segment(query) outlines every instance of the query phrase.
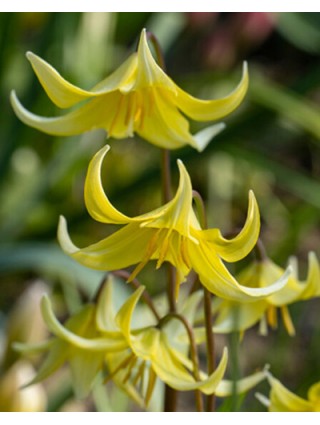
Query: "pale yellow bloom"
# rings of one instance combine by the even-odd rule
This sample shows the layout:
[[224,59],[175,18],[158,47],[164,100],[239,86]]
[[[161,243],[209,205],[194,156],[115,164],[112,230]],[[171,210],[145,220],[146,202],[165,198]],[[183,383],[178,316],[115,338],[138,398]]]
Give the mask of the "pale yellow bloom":
[[98,374],[101,370],[104,362],[105,353],[110,352],[123,350],[127,345],[125,339],[119,331],[105,331],[103,323],[108,320],[108,315],[112,314],[113,310],[113,306],[109,306],[109,310],[103,311],[103,318],[101,311],[102,305],[87,304],[77,313],[68,320],[63,327],[54,315],[50,301],[48,297],[44,296],[41,303],[41,307],[43,318],[50,331],[54,334],[54,337],[41,343],[33,344],[24,344],[18,343],[14,344],[15,348],[23,353],[34,353],[47,352],[47,355],[36,375],[30,382],[24,382],[24,384],[32,385],[45,379],[54,373],[67,362],[71,370],[73,387],[77,397],[82,398],[88,395]]
[[[29,384],[34,384],[46,378],[63,365],[66,361],[70,364],[74,389],[78,397],[84,397],[89,393],[98,374],[102,372],[106,364],[110,372],[109,376],[129,393],[138,402],[139,397],[135,388],[144,378],[146,387],[142,387],[143,394],[139,396],[147,405],[151,397],[157,377],[179,391],[198,389],[206,393],[213,393],[222,379],[227,363],[227,354],[226,349],[215,372],[210,377],[202,373],[202,381],[196,381],[192,375],[193,364],[187,357],[188,350],[177,350],[173,341],[169,342],[169,336],[176,334],[170,327],[168,333],[154,326],[146,324],[142,327],[135,328],[132,323],[132,318],[137,304],[145,287],[139,288],[123,302],[120,308],[115,309],[115,305],[120,302],[115,296],[115,281],[109,277],[98,297],[97,305],[93,304],[86,305],[81,311],[69,319],[65,326],[59,323],[54,314],[48,297],[44,297],[42,301],[42,309],[43,317],[48,327],[56,337],[42,344],[28,345],[16,344],[16,348],[26,352],[39,351],[49,351],[47,356],[37,375]],[[192,311],[199,301],[199,297],[195,294],[190,301]]]
[[320,412],[320,381],[314,384],[308,389],[307,399],[298,396],[290,391],[277,379],[270,374],[269,374],[268,378],[271,388],[269,399],[260,394],[257,394],[258,399],[268,408],[270,412]]
[[248,86],[248,75],[246,63],[243,69],[243,77],[237,88],[229,95],[223,98],[214,100],[200,100],[188,94],[175,84],[156,63],[149,49],[145,29],[141,34],[138,50],[134,53],[113,73],[89,91],[81,89],[69,83],[50,65],[35,54],[28,52],[27,56],[39,80],[50,99],[60,108],[68,108],[76,105],[85,100],[77,109],[63,116],[56,118],[47,118],[38,116],[30,112],[21,105],[14,91],[11,95],[11,103],[16,114],[24,123],[49,134],[65,136],[79,134],[97,128],[102,128],[106,130],[108,137],[120,138],[131,137],[136,133],[148,141],[162,148],[174,149],[188,144],[200,151],[204,149],[210,140],[224,128],[224,124],[220,123],[206,128],[193,136],[190,132],[188,121],[184,115],[198,121],[209,121],[221,119],[237,108],[245,96]]
[[[171,387],[179,391],[199,390],[205,394],[215,394],[220,397],[231,396],[234,382],[222,379],[227,365],[227,349],[225,348],[220,362],[214,372],[209,376],[200,370],[200,381],[194,378],[194,365],[188,356],[190,348],[185,329],[178,320],[172,319],[162,328],[151,326],[132,330],[132,314],[129,310],[135,308],[134,304],[128,303],[117,316],[117,323],[125,336],[130,347],[131,351],[109,355],[108,362],[111,366],[110,370],[112,379],[133,397],[137,402],[148,405],[157,377]],[[261,371],[253,374],[236,382],[236,393],[244,393],[265,379],[265,372]],[[192,326],[196,308],[199,303],[201,292],[190,295],[183,307],[181,313]],[[136,297],[136,303],[140,295],[138,289],[132,298]],[[141,395],[137,387],[144,389],[144,396]]]
[[312,251],[309,255],[309,267],[307,276],[305,280],[300,280],[297,273],[297,262],[295,258],[291,258],[290,262],[290,267],[293,272],[289,277],[287,272],[268,258],[261,261],[255,261],[239,274],[238,280],[241,284],[252,287],[260,288],[267,287],[277,280],[287,278],[287,285],[276,293],[269,296],[264,299],[251,302],[243,302],[239,303],[220,299],[215,300],[213,306],[213,312],[217,314],[214,327],[214,332],[225,333],[235,331],[243,332],[260,321],[260,330],[262,334],[266,333],[268,324],[273,328],[277,328],[278,318],[278,310],[280,311],[285,327],[290,335],[294,336],[295,330],[288,309],[288,305],[305,300],[320,296],[320,272],[319,263],[315,255]]
[[125,225],[121,229],[99,242],[82,249],[75,246],[69,237],[65,219],[61,216],[58,232],[59,241],[64,251],[79,262],[91,268],[108,271],[124,268],[138,263],[130,278],[133,279],[150,260],[157,260],[157,269],[161,266],[164,261],[171,263],[177,270],[176,292],[178,296],[179,285],[186,280],[188,274],[192,268],[197,272],[203,285],[207,287],[209,291],[221,297],[240,301],[249,300],[253,297],[264,297],[273,293],[286,284],[282,280],[269,287],[253,288],[239,284],[224,265],[222,260],[234,262],[244,258],[253,248],[257,240],[260,227],[259,210],[252,191],[249,195],[249,203],[247,219],[242,231],[234,238],[230,240],[224,238],[218,229],[202,230],[192,207],[192,188],[190,178],[182,162],[178,161],[180,176],[179,185],[175,196],[170,202],[148,213],[132,218],[128,217],[114,208],[105,194],[101,182],[100,170],[103,159],[109,148],[105,146],[94,157],[90,163],[85,183],[85,200],[88,211],[93,218],[104,223],[120,224]]

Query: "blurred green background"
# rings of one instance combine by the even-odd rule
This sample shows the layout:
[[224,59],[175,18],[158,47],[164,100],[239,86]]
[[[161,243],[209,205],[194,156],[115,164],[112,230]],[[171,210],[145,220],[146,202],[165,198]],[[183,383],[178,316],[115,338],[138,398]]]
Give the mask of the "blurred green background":
[[[135,49],[142,27],[154,32],[164,50],[168,74],[184,89],[196,96],[204,98],[220,97],[230,92],[240,79],[243,60],[249,61],[250,88],[246,99],[238,110],[225,119],[227,127],[201,155],[188,147],[171,153],[174,184],[177,180],[176,158],[181,158],[188,168],[195,189],[201,193],[207,203],[209,224],[226,232],[242,225],[246,213],[249,189],[253,189],[258,200],[262,218],[262,239],[271,258],[284,267],[289,256],[297,255],[301,265],[301,277],[305,277],[307,254],[313,249],[319,256],[320,180],[320,13],[118,13],[0,13],[0,100],[0,271],[1,281],[0,304],[0,329],[2,333],[2,376],[18,357],[8,348],[6,335],[15,301],[38,280],[61,301],[61,311],[73,312],[81,302],[90,298],[97,288],[101,274],[77,265],[63,254],[56,241],[56,231],[59,214],[66,216],[71,236],[77,245],[84,246],[113,231],[112,226],[103,226],[90,219],[83,202],[83,186],[87,165],[92,156],[105,142],[104,131],[96,131],[74,138],[54,138],[26,126],[15,117],[9,102],[10,90],[15,89],[22,102],[30,111],[46,116],[59,115],[58,111],[47,98],[25,57],[25,52],[30,50],[52,64],[67,80],[80,87],[90,88],[120,64]],[[282,328],[266,337],[258,336],[256,327],[248,332],[239,347],[239,365],[243,375],[269,362],[272,371],[286,386],[302,395],[312,383],[320,379],[320,343],[319,299],[295,305],[291,308],[298,337],[290,338]],[[110,140],[111,150],[104,167],[105,188],[111,200],[122,212],[134,216],[158,206],[161,200],[160,187],[160,160],[155,147],[136,137],[128,140]],[[128,408],[124,396],[116,392],[107,400],[100,393],[84,403],[73,402],[72,392],[54,381],[49,389],[50,399],[48,410],[120,410]],[[157,282],[152,266],[146,272],[150,292],[156,295],[164,289]],[[265,409],[252,396],[239,409],[252,411]],[[192,123],[193,131],[201,127]],[[260,390],[266,393],[267,385]]]

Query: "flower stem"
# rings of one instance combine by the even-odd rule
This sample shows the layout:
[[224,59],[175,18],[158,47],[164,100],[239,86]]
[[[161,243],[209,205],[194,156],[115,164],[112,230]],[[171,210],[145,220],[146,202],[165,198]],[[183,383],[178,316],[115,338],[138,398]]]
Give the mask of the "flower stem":
[[[162,175],[162,192],[163,202],[166,203],[170,201],[172,197],[171,186],[170,154],[169,150],[163,148],[162,153],[161,163]],[[169,308],[170,313],[174,313],[176,309],[175,288],[176,272],[173,266],[169,263],[165,266],[167,266],[167,293]],[[178,396],[178,392],[167,385],[166,384],[165,389],[164,412],[172,412],[176,411],[176,408]]]
[[[172,199],[171,182],[170,157],[170,151],[166,149],[162,149],[161,156],[162,184],[162,194],[163,202],[166,203]],[[167,294],[170,313],[174,313],[176,309],[175,288],[176,272],[174,268],[171,264],[167,264]],[[169,412],[176,411],[177,399],[178,395],[177,391],[166,385],[165,390],[164,411]],[[166,69],[164,57],[161,47],[157,39],[153,33],[147,31],[147,36],[154,48],[159,66],[165,71]]]
[[257,260],[258,261],[262,262],[268,259],[267,254],[264,246],[260,238],[258,238],[257,243],[254,249]]
[[[211,307],[211,300],[212,296],[210,292],[203,286],[204,296],[204,308],[205,320],[206,340],[207,362],[207,367],[208,375],[214,372],[215,368],[215,348],[214,335],[212,329],[213,323]],[[205,229],[208,227],[207,223],[207,219],[205,211],[205,206],[203,200],[201,196],[197,191],[193,191],[193,198],[195,202],[199,218],[200,223],[203,229]],[[206,403],[206,411],[211,412],[215,410],[215,394],[211,394],[207,396]]]
[[[170,151],[166,149],[162,149],[161,165],[162,173],[162,193],[163,203],[167,203],[172,199],[171,182],[170,157]],[[176,272],[174,268],[171,264],[168,264],[167,269],[167,281],[168,283],[167,290],[170,312],[176,312],[175,286]]]
[[[195,380],[197,381],[201,381],[200,374],[199,361],[196,342],[195,341],[194,333],[192,328],[189,323],[184,316],[178,313],[169,313],[160,320],[159,325],[160,327],[166,324],[170,319],[176,319],[180,321],[184,326],[188,335],[189,340],[190,344],[190,354],[194,369],[193,371]],[[195,390],[196,402],[197,407],[197,411],[201,412],[205,411],[204,410],[202,395],[200,390]]]

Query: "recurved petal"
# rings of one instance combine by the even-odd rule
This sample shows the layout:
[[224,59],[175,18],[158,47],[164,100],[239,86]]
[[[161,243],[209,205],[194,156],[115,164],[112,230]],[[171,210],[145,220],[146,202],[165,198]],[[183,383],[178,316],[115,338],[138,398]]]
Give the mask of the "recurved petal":
[[56,339],[53,342],[47,356],[37,372],[36,376],[28,383],[24,386],[34,385],[33,384],[40,382],[48,377],[61,367],[67,359],[69,352],[69,348],[68,344],[64,341]]
[[90,92],[80,89],[67,81],[47,62],[38,56],[31,52],[27,52],[26,56],[30,62],[35,73],[48,96],[59,108],[67,108],[93,95]]
[[[275,306],[282,306],[287,305],[294,302],[298,300],[304,285],[299,284],[296,278],[291,274],[285,287],[273,294],[268,297],[268,302]],[[259,279],[260,286],[266,287],[276,280],[282,277],[285,273],[284,269],[275,264],[275,263],[268,258],[261,263],[260,274],[257,278]],[[254,276],[252,276],[252,281],[254,280]],[[293,266],[289,265],[290,269]]]
[[302,284],[302,291],[299,297],[299,300],[306,300],[311,298],[320,296],[320,269],[318,260],[314,252],[310,252],[308,258],[309,263],[308,266],[308,273],[306,281]]
[[249,203],[247,217],[244,227],[236,237],[232,239],[227,239],[222,236],[219,229],[211,229],[203,231],[204,237],[213,248],[225,261],[234,262],[241,260],[252,250],[256,243],[259,236],[260,228],[260,217],[258,205],[255,198],[254,194],[251,190],[249,193]]
[[180,176],[178,189],[174,197],[171,201],[159,208],[146,214],[136,217],[134,220],[141,221],[143,227],[162,228],[170,229],[176,231],[181,235],[188,237],[197,243],[197,239],[190,235],[190,223],[193,218],[192,203],[192,188],[190,176],[181,160],[177,160]]
[[95,220],[105,223],[121,224],[125,224],[131,221],[131,219],[120,212],[113,207],[105,193],[102,185],[101,176],[101,165],[106,154],[109,150],[110,146],[106,145],[95,154],[89,165],[85,182],[84,194],[86,206],[89,213]]
[[303,412],[312,411],[312,406],[310,402],[296,395],[283,386],[280,381],[269,375],[269,381],[271,386],[270,399],[270,403],[269,410],[273,412]]
[[[126,343],[120,334],[112,338],[85,338],[80,336],[61,325],[54,315],[50,301],[48,297],[44,296],[41,302],[41,309],[44,321],[48,327],[56,336],[64,341],[69,343],[75,347],[96,352],[108,350],[117,351],[125,348],[127,345]],[[73,317],[73,327],[82,329],[83,323],[89,320],[87,316],[92,314],[92,309],[86,308],[78,315]]]
[[224,123],[220,123],[204,128],[197,133],[193,135],[193,137],[195,144],[196,149],[200,152],[201,152],[206,148],[210,141],[222,131],[227,127]]
[[214,322],[213,331],[217,333],[227,333],[235,331],[242,332],[255,325],[264,314],[268,306],[267,301],[259,300],[247,303],[237,303],[225,300],[223,300],[220,305],[217,311],[217,316]]
[[230,273],[224,265],[218,255],[217,255],[209,248],[202,243],[198,246],[190,242],[188,246],[189,251],[189,255],[194,269],[199,276],[201,283],[211,292],[222,298],[239,302],[248,302],[263,298],[277,292],[278,291],[285,286],[291,273],[291,269],[289,266],[284,274],[275,282],[269,286],[261,288],[253,288],[240,285],[234,277]]
[[177,86],[177,98],[176,100],[178,108],[191,118],[198,121],[208,121],[220,119],[231,113],[235,109],[239,106],[246,94],[248,87],[249,80],[247,63],[244,61],[243,68],[243,73],[241,81],[234,91],[224,98],[211,100],[203,100],[193,97]]
[[144,286],[141,286],[132,294],[122,306],[117,315],[115,319],[116,323],[118,324],[119,328],[126,339],[129,345],[131,344],[131,326],[132,316],[135,308],[145,288]]
[[128,90],[132,85],[137,66],[137,59],[136,54],[131,55],[120,67],[109,76],[89,91],[81,89],[65,80],[53,67],[41,58],[31,52],[27,52],[27,57],[31,64],[40,82],[50,99],[60,108],[68,108],[83,100],[108,93],[112,91],[119,90],[124,92]]
[[224,380],[220,381],[216,390],[216,395],[219,397],[226,397],[232,395],[234,391],[238,394],[241,394],[248,391],[254,387],[266,378],[266,371],[262,371],[255,373],[239,380],[234,383],[233,381],[229,380]]
[[316,404],[319,410],[320,392],[320,382],[317,382],[310,387],[308,391],[308,398],[310,402]]
[[228,357],[227,349],[225,348],[220,362],[215,371],[208,377],[200,381],[196,381],[192,374],[192,370],[187,370],[180,360],[179,356],[175,356],[174,352],[166,342],[162,339],[158,348],[158,354],[152,360],[152,366],[155,372],[159,377],[163,381],[173,388],[179,391],[189,391],[198,389],[207,394],[213,394],[222,379],[226,369]]
[[113,105],[118,102],[118,97],[123,95],[116,93],[111,93],[89,101],[79,108],[63,116],[52,118],[42,117],[32,113],[25,109],[18,99],[15,92],[13,90],[10,96],[11,104],[18,118],[27,125],[51,135],[66,136],[75,135],[98,128],[102,128],[108,131],[116,111]]
[[58,240],[63,250],[77,261],[86,266],[98,270],[109,271],[121,269],[139,263],[144,259],[147,252],[149,242],[154,234],[154,229],[140,228],[139,223],[132,223],[127,225],[110,236],[100,241],[85,248],[81,249],[74,245],[70,238],[68,233],[66,221],[64,217],[60,217],[58,229]]

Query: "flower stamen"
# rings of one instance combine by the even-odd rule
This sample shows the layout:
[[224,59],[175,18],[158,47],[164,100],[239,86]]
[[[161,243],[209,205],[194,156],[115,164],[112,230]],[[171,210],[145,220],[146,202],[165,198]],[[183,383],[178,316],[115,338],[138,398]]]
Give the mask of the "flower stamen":
[[282,305],[280,309],[282,318],[284,323],[284,325],[287,331],[290,336],[295,336],[295,328],[293,324],[289,310],[287,306],[286,305]]

